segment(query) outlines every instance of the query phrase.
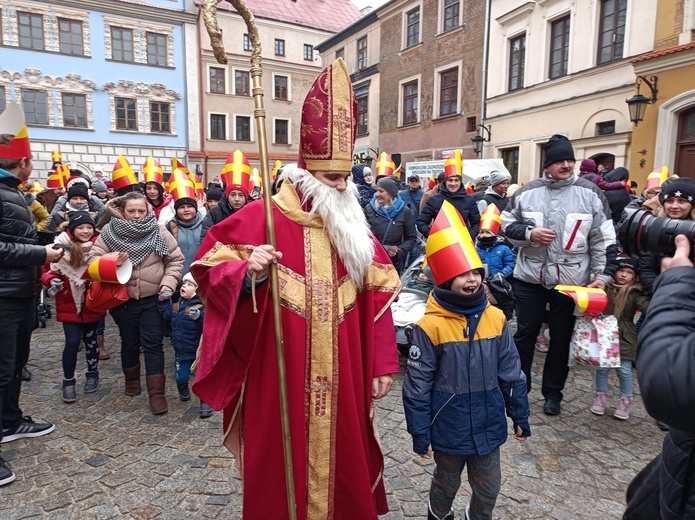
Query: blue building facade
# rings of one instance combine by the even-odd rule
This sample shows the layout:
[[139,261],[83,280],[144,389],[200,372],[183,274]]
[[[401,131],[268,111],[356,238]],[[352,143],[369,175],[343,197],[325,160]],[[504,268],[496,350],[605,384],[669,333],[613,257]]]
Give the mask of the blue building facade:
[[121,1],[117,0],[59,0],[50,3],[27,0],[7,0],[0,3],[0,112],[10,100],[18,101],[25,111],[35,164],[34,178],[44,180],[51,165],[51,151],[59,148],[65,162],[90,174],[102,170],[107,178],[118,155],[124,155],[138,172],[147,156],[153,155],[166,168],[173,157],[183,157],[188,146],[190,114],[187,99],[186,47],[196,49],[196,41],[186,41],[186,27],[195,28],[196,15],[186,11],[186,0]]

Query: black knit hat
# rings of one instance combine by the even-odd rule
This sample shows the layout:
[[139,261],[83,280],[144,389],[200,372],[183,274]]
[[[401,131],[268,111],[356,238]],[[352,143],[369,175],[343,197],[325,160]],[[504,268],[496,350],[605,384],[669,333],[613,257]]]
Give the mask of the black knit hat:
[[668,199],[672,197],[679,197],[686,200],[695,206],[695,182],[689,178],[676,178],[663,183],[659,197],[659,199],[662,204]]
[[575,160],[574,151],[571,143],[567,137],[559,134],[554,134],[544,146],[545,156],[545,160],[543,166],[545,168],[554,163],[566,160]]
[[197,202],[195,199],[188,197],[182,197],[175,201],[174,206],[175,210],[177,210],[183,205],[187,204],[193,206],[197,211]]
[[628,268],[632,270],[637,274],[637,260],[627,257],[621,257],[617,259],[618,269]]
[[224,196],[224,191],[221,187],[215,186],[210,186],[207,191],[206,196],[208,200],[215,200],[220,201]]
[[67,194],[67,198],[68,202],[74,197],[78,196],[88,200],[88,189],[86,185],[80,182],[76,182],[68,189]]
[[97,227],[93,219],[89,213],[85,211],[74,211],[69,214],[69,219],[68,228],[70,231],[72,233],[76,227],[85,224],[89,224],[93,227]]

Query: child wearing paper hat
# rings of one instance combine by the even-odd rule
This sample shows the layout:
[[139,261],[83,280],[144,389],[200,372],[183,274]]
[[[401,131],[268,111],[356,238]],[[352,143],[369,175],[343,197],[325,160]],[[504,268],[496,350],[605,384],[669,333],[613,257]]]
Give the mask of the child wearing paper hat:
[[452,504],[460,483],[460,468],[467,464],[472,491],[471,501],[466,510],[466,518],[490,518],[501,486],[500,447],[507,439],[507,423],[505,412],[513,419],[513,436],[520,441],[531,435],[528,419],[529,415],[526,382],[512,335],[503,313],[489,304],[482,288],[484,269],[463,219],[450,203],[444,202],[428,237],[426,258],[437,285],[428,299],[425,316],[412,328],[412,340],[403,390],[403,398],[408,431],[413,437],[414,452],[425,458],[435,457],[436,468],[431,487],[442,491],[430,494],[428,519],[455,519]]

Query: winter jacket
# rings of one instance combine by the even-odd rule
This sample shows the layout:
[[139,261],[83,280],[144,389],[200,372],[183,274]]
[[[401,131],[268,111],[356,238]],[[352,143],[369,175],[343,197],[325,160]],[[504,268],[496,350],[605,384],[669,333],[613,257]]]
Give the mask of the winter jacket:
[[364,208],[371,200],[376,192],[376,189],[372,186],[367,184],[364,178],[364,164],[356,164],[352,166],[352,179],[358,189],[360,206]]
[[488,248],[486,248],[476,241],[476,249],[483,264],[488,266],[488,275],[492,275],[501,272],[505,278],[509,278],[513,272],[514,266],[514,256],[510,248],[502,242],[498,242]]
[[489,204],[495,204],[501,213],[507,207],[509,200],[506,195],[501,196],[495,192],[492,188],[488,188],[484,193],[482,199],[477,202],[478,209],[481,216]]
[[364,208],[365,215],[372,232],[379,242],[384,246],[397,246],[398,250],[396,257],[390,257],[398,272],[402,272],[405,267],[405,262],[408,254],[417,243],[417,234],[413,212],[401,202],[402,207],[398,213],[390,219],[382,214],[378,213],[375,207],[376,202],[374,200]]
[[[171,322],[171,342],[175,352],[175,358],[180,361],[191,361],[195,359],[197,350],[199,345],[203,330],[203,325],[205,310],[201,303],[200,299],[194,295],[190,300],[180,298],[178,302],[173,304],[171,300],[158,302],[159,310],[165,321]],[[198,319],[194,320],[190,317],[189,312],[192,307],[197,307],[200,311],[200,315]]]
[[477,235],[480,217],[475,199],[471,196],[466,194],[465,188],[462,184],[459,190],[455,193],[450,193],[445,187],[436,195],[428,199],[416,222],[418,229],[424,237],[428,237],[431,226],[439,212],[445,199],[449,202],[456,208],[467,225],[472,237]]
[[172,202],[173,198],[170,194],[169,196],[163,197],[162,203],[160,205],[156,206],[150,202],[148,198],[148,202],[153,209],[156,218],[159,219],[163,208],[167,207]]
[[[630,195],[623,185],[619,189],[605,190],[604,195],[608,201],[611,213],[611,217],[616,225],[621,221],[622,214],[624,209],[631,201]],[[628,181],[629,174],[627,169],[621,167],[613,170],[604,177],[605,180],[609,182],[619,182],[622,180]]]
[[484,455],[493,451],[507,441],[508,427],[504,411],[523,432],[525,436],[530,436],[529,411],[525,377],[521,369],[519,356],[503,312],[488,304],[479,317],[473,340],[463,337],[469,325],[465,316],[446,309],[430,294],[424,317],[412,329],[412,341],[403,388],[403,399],[408,431],[413,437],[415,453],[425,454],[429,445],[434,451],[454,455]]
[[[617,255],[614,225],[611,219],[608,204],[600,189],[594,184],[573,174],[569,179],[555,180],[546,173],[543,177],[530,182],[516,192],[501,216],[502,226],[508,241],[519,248],[514,273],[516,279],[550,288],[558,284],[577,285],[588,285],[592,276],[609,283],[618,265],[615,260]],[[531,232],[534,227],[550,228],[557,233],[557,238],[547,245],[530,241]]]
[[594,173],[586,173],[582,174],[580,173],[578,177],[592,182],[597,185],[600,189],[605,190],[616,190],[620,189],[625,190],[625,186],[621,181],[613,182],[608,182],[605,178],[598,174]]
[[230,205],[227,198],[223,197],[217,205],[211,208],[207,215],[204,218],[201,231],[201,241],[204,239],[210,227],[224,220],[233,214],[235,210]]
[[[637,333],[634,318],[637,311],[641,311],[644,316],[649,306],[650,298],[638,285],[628,293],[622,313],[616,317],[618,321],[620,348],[620,356],[622,360],[634,361],[636,359],[637,347]],[[615,299],[620,289],[610,282],[605,289],[608,296],[608,304],[603,313],[607,315],[615,315]]]
[[[134,268],[130,280],[126,283],[129,299],[140,299],[157,294],[163,285],[174,291],[183,273],[184,257],[180,250],[177,242],[171,234],[163,225],[159,225],[159,231],[170,252],[170,256],[165,258],[159,256],[153,252],[140,264]],[[111,251],[100,235],[91,250],[88,259],[89,264],[95,259]],[[107,211],[114,218],[124,218],[119,205],[120,197],[116,197],[107,203]],[[147,204],[148,214],[154,210]]]
[[44,247],[39,245],[33,216],[27,205],[24,194],[17,189],[21,181],[4,169],[0,169],[0,298],[34,298],[40,288],[40,279],[41,267],[46,259],[46,251]]
[[424,191],[419,187],[417,190],[404,189],[399,192],[401,198],[408,208],[410,208],[416,220],[418,218],[419,214],[420,203],[422,199]]
[[37,201],[35,195],[27,192],[24,195],[29,208],[31,211],[36,225],[37,231],[42,231],[47,230],[50,218],[50,214],[46,210],[41,203]]
[[78,207],[73,207],[69,202],[63,206],[63,210],[52,213],[48,227],[48,230],[53,232],[62,231],[61,226],[69,221],[70,213],[77,211],[87,211],[95,222],[98,222],[101,215],[90,205],[85,209],[81,209]]
[[[62,288],[55,296],[56,318],[58,322],[79,323],[92,323],[100,321],[107,314],[94,312],[86,308],[83,300],[80,314],[78,314],[68,277],[64,275],[50,272],[48,264],[46,264],[42,278],[43,285],[47,288],[49,288],[53,279],[59,279],[62,283]],[[85,284],[88,288],[89,281]]]
[[[97,217],[94,222],[98,222],[106,214],[105,205],[95,194],[90,194],[88,202],[89,207],[88,211],[97,213]],[[56,201],[50,212],[52,218],[56,213],[65,211],[65,207],[68,201],[67,199],[67,195],[61,195]]]
[[186,224],[181,222],[177,215],[165,225],[166,229],[170,232],[179,245],[180,250],[184,256],[184,260],[183,273],[189,272],[190,265],[193,261],[202,241],[201,233],[203,220],[202,214],[197,213],[193,222]]

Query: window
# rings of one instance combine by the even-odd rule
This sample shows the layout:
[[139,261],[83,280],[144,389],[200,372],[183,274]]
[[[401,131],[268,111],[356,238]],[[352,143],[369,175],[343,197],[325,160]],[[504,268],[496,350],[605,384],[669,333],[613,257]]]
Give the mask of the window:
[[357,69],[361,70],[367,67],[367,35],[357,40],[356,45],[357,43]]
[[63,117],[63,127],[70,127],[87,128],[87,120],[86,95],[76,94],[62,93]]
[[42,50],[44,49],[43,28],[43,16],[40,14],[34,14],[26,12],[18,12],[17,13],[18,20],[19,42],[19,47]]
[[167,66],[167,35],[162,34],[147,32],[146,39],[147,37],[147,63],[152,65],[163,66]]
[[59,48],[61,53],[77,55],[84,55],[83,42],[83,27],[81,21],[62,19],[58,18],[59,38]]
[[460,0],[444,0],[443,19],[443,32],[449,31],[459,26]]
[[116,128],[119,130],[125,130],[138,131],[136,113],[137,115],[136,104],[136,100],[128,98],[115,98],[116,114]]
[[477,117],[475,116],[471,116],[466,118],[466,132],[475,132],[477,128]]
[[336,50],[335,57],[336,60],[340,58],[345,59],[345,55],[344,48],[339,48],[341,49]]
[[510,40],[509,82],[509,86],[508,90],[511,91],[523,88],[524,83],[525,55],[526,33]]
[[210,139],[215,140],[226,140],[226,115],[222,114],[210,114]]
[[26,123],[31,124],[40,124],[44,125],[48,124],[47,95],[45,91],[22,89],[22,102]]
[[289,127],[289,121],[284,119],[275,119],[275,144],[289,144],[289,133],[288,131]]
[[236,122],[235,126],[236,134],[236,141],[251,141],[251,132],[250,117],[246,116],[236,116]]
[[358,106],[357,111],[357,136],[369,134],[369,120],[368,116],[369,98],[369,83],[354,88]]
[[551,23],[551,36],[549,66],[549,79],[553,79],[567,75],[568,69],[568,57],[570,29],[570,16],[564,17]]
[[4,86],[0,86],[0,114],[4,111],[6,107],[5,88]]
[[246,51],[252,51],[252,47],[249,35],[245,33],[243,36],[243,50]]
[[603,135],[609,135],[615,133],[615,120],[610,121],[600,122],[596,124],[596,135],[600,136]]
[[627,0],[601,0],[601,11],[599,31],[598,54],[597,63],[601,64],[622,58],[623,54],[623,47],[625,31]]
[[209,67],[209,75],[210,93],[226,94],[226,84],[225,77],[226,69],[222,68],[214,67]]
[[440,73],[440,98],[439,117],[455,114],[457,113],[458,81],[458,68],[453,68]]
[[418,81],[416,80],[403,84],[403,107],[402,120],[404,125],[418,122]]
[[304,55],[303,53],[304,60],[309,61],[313,61],[313,46],[308,44],[304,44]]
[[112,53],[112,57],[114,60],[132,62],[134,61],[133,44],[133,30],[119,27],[111,27]]
[[279,100],[288,101],[288,80],[287,76],[276,75],[274,78],[274,99]]
[[406,13],[406,47],[410,47],[419,43],[420,21],[420,8],[418,7]]
[[250,88],[250,75],[248,71],[243,71],[235,70],[235,94],[243,96],[249,96]]
[[501,150],[503,162],[506,168],[511,175],[511,179],[510,183],[518,183],[519,152],[519,148],[517,147],[515,148],[510,148]]
[[285,56],[285,40],[281,39],[275,39],[275,55],[280,56]]
[[170,104],[165,102],[150,102],[150,131],[160,133],[171,133],[170,118]]

